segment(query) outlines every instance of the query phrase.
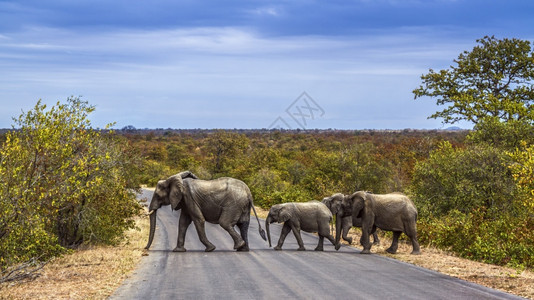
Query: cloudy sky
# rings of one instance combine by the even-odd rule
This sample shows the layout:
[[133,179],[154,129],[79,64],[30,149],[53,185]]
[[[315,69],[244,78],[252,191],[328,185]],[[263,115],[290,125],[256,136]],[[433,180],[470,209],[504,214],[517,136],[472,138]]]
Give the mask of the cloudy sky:
[[[111,122],[116,122],[115,128],[132,125],[138,128],[264,128],[268,127],[362,129],[442,128],[450,126],[426,117],[440,109],[432,99],[413,99],[412,90],[421,85],[420,76],[431,68],[436,70],[448,68],[462,51],[472,49],[478,39],[486,35],[534,40],[534,0],[371,0],[317,1],[309,0],[267,1],[239,0],[235,1],[175,0],[130,1],[124,0],[40,0],[0,1],[0,128],[9,128],[13,123],[12,118],[32,108],[39,98],[51,105],[72,95],[81,97],[97,107],[91,118],[94,127],[102,127]],[[459,127],[470,128],[470,124],[460,122]]]

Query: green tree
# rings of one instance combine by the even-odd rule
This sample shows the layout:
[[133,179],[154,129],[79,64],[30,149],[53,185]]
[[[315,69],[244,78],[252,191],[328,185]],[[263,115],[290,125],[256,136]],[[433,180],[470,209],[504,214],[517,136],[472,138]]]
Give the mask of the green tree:
[[65,104],[58,103],[49,109],[39,101],[31,111],[23,114],[14,122],[19,129],[9,132],[0,150],[0,225],[0,268],[36,257],[43,259],[56,255],[66,248],[75,247],[83,242],[114,244],[119,241],[125,229],[134,227],[131,217],[139,213],[139,206],[132,191],[139,185],[138,171],[141,165],[141,160],[125,141],[110,133],[92,129],[88,116],[95,109],[86,102],[72,96]]
[[413,91],[416,99],[425,96],[437,98],[437,105],[449,105],[448,107],[430,116],[430,118],[443,118],[445,123],[454,123],[461,120],[465,120],[476,123],[487,116],[495,117],[504,121],[525,119],[532,123],[534,119],[534,54],[529,41],[517,39],[499,39],[487,36],[477,40],[479,44],[470,51],[465,51],[454,61],[455,65],[447,69],[436,72],[430,68],[429,73],[421,76],[422,85]]
[[467,137],[467,141],[476,144],[484,143],[495,147],[511,151],[520,147],[521,147],[522,143],[530,144],[534,144],[534,124],[533,124],[526,120],[508,120],[507,122],[503,122],[495,117],[487,117],[480,120],[474,127]]
[[391,187],[392,183],[392,174],[390,166],[388,162],[384,160],[380,160],[375,146],[370,143],[358,143],[337,151],[326,151],[320,150],[310,151],[309,155],[312,160],[312,164],[302,180],[305,187],[320,199],[324,196],[339,192],[349,194],[359,190],[371,191],[375,193],[383,193],[392,191]]
[[463,149],[453,148],[449,142],[443,142],[436,150],[431,153],[429,159],[416,163],[411,188],[411,193],[422,217],[441,217],[454,210],[467,213],[477,208],[482,208],[488,210],[488,216],[493,218],[505,212],[512,213],[518,191],[507,167],[511,165],[511,158],[500,149],[485,145],[474,145]]
[[227,175],[231,175],[231,168],[235,166],[235,160],[245,153],[249,143],[249,141],[245,135],[223,130],[218,130],[207,138],[207,148],[210,156],[209,161],[210,166],[209,168],[213,176]]

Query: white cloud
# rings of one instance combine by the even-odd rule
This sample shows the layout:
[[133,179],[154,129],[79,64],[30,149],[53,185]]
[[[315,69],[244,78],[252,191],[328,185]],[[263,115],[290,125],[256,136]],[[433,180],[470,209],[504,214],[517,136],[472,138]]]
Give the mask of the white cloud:
[[249,12],[254,15],[263,16],[268,16],[277,17],[282,15],[283,14],[283,10],[281,7],[269,6],[263,6],[265,7],[260,7],[250,11]]
[[[448,53],[454,53],[450,60],[463,49],[457,49],[458,44],[445,43],[432,36],[406,30],[398,32],[383,32],[366,36],[300,36],[266,37],[248,28],[228,27],[219,28],[201,27],[188,29],[144,30],[120,30],[109,32],[84,32],[46,28],[34,29],[0,39],[0,101],[12,103],[26,102],[29,108],[41,96],[54,102],[72,95],[82,95],[97,106],[98,126],[103,126],[111,121],[119,121],[118,127],[132,124],[138,127],[232,127],[260,128],[268,126],[303,90],[320,100],[327,113],[347,113],[370,101],[377,109],[366,118],[355,120],[345,116],[323,119],[317,126],[337,128],[368,128],[372,118],[393,118],[390,113],[380,111],[379,107],[407,101],[396,110],[412,115],[408,108],[417,109],[410,91],[416,86],[420,76],[428,67],[441,68],[437,63]],[[0,115],[4,122],[20,112],[20,105],[12,106],[2,102],[6,115]],[[404,127],[417,127],[403,120]],[[375,128],[390,128],[394,126],[384,124]],[[9,127],[5,122],[0,127]],[[167,107],[161,111],[156,107]]]

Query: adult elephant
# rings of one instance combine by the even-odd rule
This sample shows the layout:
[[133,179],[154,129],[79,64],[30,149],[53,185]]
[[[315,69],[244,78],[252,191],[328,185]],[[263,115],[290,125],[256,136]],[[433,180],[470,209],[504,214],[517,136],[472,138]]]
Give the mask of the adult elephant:
[[362,219],[362,235],[360,241],[364,249],[361,253],[365,254],[370,253],[371,245],[369,241],[369,234],[374,232],[378,228],[384,230],[393,232],[393,240],[391,246],[386,251],[390,253],[395,254],[398,248],[398,239],[403,232],[411,239],[413,249],[411,254],[420,254],[420,247],[417,240],[416,224],[418,212],[415,206],[411,200],[405,195],[400,193],[380,194],[374,194],[362,191],[358,191],[351,195],[346,196],[340,201],[336,201],[332,204],[332,208],[336,216],[336,245],[339,242],[341,230],[341,219],[346,216],[350,216]]
[[332,219],[332,213],[324,204],[318,201],[310,201],[308,202],[294,202],[278,204],[272,206],[265,221],[265,225],[269,242],[271,248],[271,239],[269,225],[275,222],[284,223],[278,243],[274,250],[281,250],[285,239],[288,233],[292,230],[299,246],[297,250],[304,251],[305,249],[301,235],[300,230],[308,232],[317,232],[319,237],[319,241],[315,251],[323,251],[323,244],[325,236],[335,246],[334,238],[330,233],[330,229],[329,224]]
[[[181,210],[179,222],[177,245],[173,252],[185,252],[184,242],[187,229],[193,221],[200,240],[206,246],[205,251],[210,252],[216,248],[208,239],[205,232],[205,222],[218,224],[230,234],[234,241],[234,249],[241,251],[249,251],[247,234],[250,220],[250,209],[253,208],[258,222],[260,235],[266,240],[265,233],[261,227],[254,208],[252,196],[248,186],[243,182],[233,178],[225,177],[213,180],[201,180],[191,172],[185,171],[158,182],[149,207],[150,221],[150,230],[148,243],[145,249],[149,249],[153,240],[155,231],[157,210],[164,205],[171,205],[172,210]],[[239,235],[233,227],[237,225],[241,231]]]
[[[352,226],[362,228],[362,218],[352,218],[352,216],[346,216],[342,218],[341,233],[341,237],[350,244],[352,244],[353,239],[347,235]],[[332,211],[332,203],[336,201],[341,202],[346,195],[339,193],[337,193],[331,196],[323,198],[322,202]],[[373,244],[376,245],[380,244],[380,241],[376,232],[376,231],[372,233],[373,237]]]

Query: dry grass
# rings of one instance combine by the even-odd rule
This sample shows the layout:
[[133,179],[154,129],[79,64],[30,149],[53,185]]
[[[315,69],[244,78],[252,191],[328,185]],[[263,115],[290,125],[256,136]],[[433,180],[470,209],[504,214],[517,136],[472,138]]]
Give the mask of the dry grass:
[[[148,219],[145,215],[136,219],[136,223],[140,230],[130,230],[127,234],[129,242],[116,247],[90,247],[79,250],[72,254],[55,259],[44,268],[37,280],[0,285],[0,299],[105,299],[112,293],[133,270],[143,255],[143,249],[149,229]],[[510,268],[491,265],[472,261],[456,257],[450,253],[427,247],[422,247],[423,255],[410,255],[411,249],[411,243],[401,242],[396,255],[388,254],[385,250],[392,241],[382,234],[381,239],[381,245],[374,245],[371,250],[373,253],[390,257],[455,277],[524,297],[534,299],[534,274],[531,270],[519,271]],[[350,233],[353,237],[355,245],[359,240],[360,233],[358,229],[352,229]],[[259,217],[266,218],[268,211],[255,207]]]
[[143,249],[149,229],[148,219],[146,215],[135,219],[138,230],[128,230],[127,235],[127,241],[121,245],[116,247],[101,246],[95,247],[86,247],[68,255],[54,259],[42,269],[38,278],[34,280],[0,285],[0,299],[105,299],[114,292],[137,265],[143,254]]

